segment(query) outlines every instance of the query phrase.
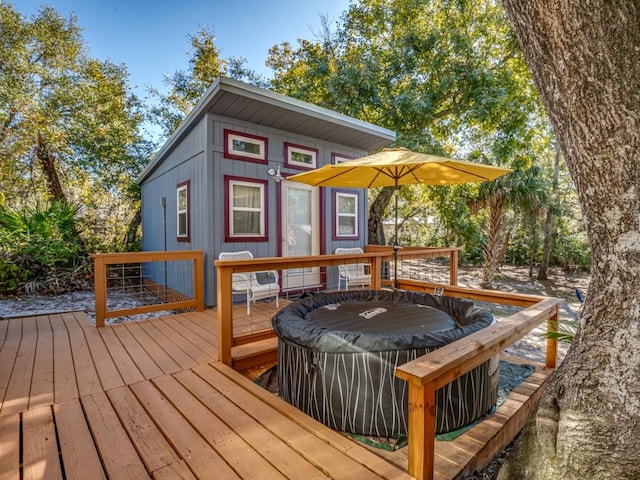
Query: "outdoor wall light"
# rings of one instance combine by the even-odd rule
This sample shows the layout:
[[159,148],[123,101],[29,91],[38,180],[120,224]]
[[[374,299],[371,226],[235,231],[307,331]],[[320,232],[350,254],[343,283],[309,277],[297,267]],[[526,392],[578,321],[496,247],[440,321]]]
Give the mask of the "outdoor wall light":
[[280,166],[278,165],[276,170],[272,169],[274,168],[269,168],[267,171],[268,175],[270,175],[278,184],[283,178],[280,171]]

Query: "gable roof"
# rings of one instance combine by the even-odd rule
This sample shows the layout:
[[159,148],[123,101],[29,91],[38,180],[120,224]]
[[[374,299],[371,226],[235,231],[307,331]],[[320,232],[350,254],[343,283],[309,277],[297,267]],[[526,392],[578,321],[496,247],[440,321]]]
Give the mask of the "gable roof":
[[220,75],[211,85],[192,110],[153,158],[137,179],[138,183],[142,183],[145,179],[184,136],[206,113],[210,113],[321,140],[348,146],[369,152],[395,141],[397,135],[393,131],[290,97]]

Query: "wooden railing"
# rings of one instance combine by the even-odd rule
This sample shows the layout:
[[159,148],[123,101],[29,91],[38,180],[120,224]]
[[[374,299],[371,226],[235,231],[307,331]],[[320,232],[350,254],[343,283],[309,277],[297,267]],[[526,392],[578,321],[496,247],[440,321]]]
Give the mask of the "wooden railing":
[[[438,349],[411,362],[399,366],[396,371],[396,376],[408,382],[408,427],[409,431],[408,448],[408,473],[418,480],[431,480],[434,476],[435,418],[435,395],[437,390],[501,352],[546,320],[548,332],[558,332],[559,306],[565,301],[558,298],[519,294],[415,282],[403,282],[401,288],[430,292],[437,287],[444,288],[444,295],[467,298],[494,303],[527,307],[491,326]],[[557,359],[557,340],[549,337],[546,344],[546,367],[552,369],[556,367]]]
[[[248,260],[216,260],[218,286],[217,291],[218,345],[218,359],[227,365],[232,366],[231,348],[235,345],[233,336],[232,291],[232,273],[240,273],[318,267],[337,266],[351,263],[365,263],[370,265],[370,272],[372,279],[371,289],[380,289],[385,284],[391,283],[382,279],[383,263],[393,261],[393,247],[377,246],[367,246],[365,253],[281,258],[277,257],[263,258],[256,258]],[[449,277],[454,286],[457,282],[457,268],[458,248],[426,248],[417,248],[402,249],[399,253],[399,258],[417,258],[444,257],[449,258],[451,271]]]
[[[458,277],[458,273],[459,247],[400,247],[398,251],[398,257],[400,264],[399,269],[398,280],[402,279],[402,264],[406,259],[419,258],[419,259],[445,257],[449,259],[449,285],[457,285]],[[365,252],[384,252],[393,257],[393,246],[381,245],[368,245]],[[393,284],[390,280],[384,283]]]
[[[94,282],[96,326],[102,327],[106,318],[111,318],[150,312],[178,309],[187,309],[192,308],[200,311],[204,311],[204,255],[202,251],[169,251],[165,252],[140,252],[97,254],[92,255],[94,262]],[[124,309],[108,310],[107,305],[107,290],[108,284],[107,271],[109,265],[123,265],[123,268],[155,262],[177,262],[175,261],[192,262],[193,281],[192,286],[194,294],[192,298],[178,292],[167,289],[167,286],[141,278],[140,282],[151,292],[160,290],[170,293],[169,297],[175,300]]]
[[[408,382],[409,410],[409,474],[419,480],[431,480],[434,474],[435,404],[435,391],[504,350],[546,320],[548,332],[558,331],[559,308],[564,299],[497,291],[457,287],[457,271],[458,249],[436,249],[404,248],[398,252],[399,259],[423,256],[448,256],[450,260],[450,285],[407,279],[399,275],[397,288],[432,293],[436,289],[442,289],[444,295],[471,299],[491,303],[524,307],[520,311],[493,325],[401,366],[396,371],[396,375]],[[218,271],[218,350],[219,360],[228,365],[232,364],[231,349],[234,344],[233,333],[231,278],[232,273],[307,267],[333,266],[348,263],[371,263],[372,289],[378,289],[385,283],[382,279],[383,262],[393,261],[393,251],[391,247],[368,246],[365,254],[339,255],[329,255],[318,257],[270,258],[241,261],[215,261]],[[557,341],[548,337],[546,345],[546,367],[554,369],[557,362]]]

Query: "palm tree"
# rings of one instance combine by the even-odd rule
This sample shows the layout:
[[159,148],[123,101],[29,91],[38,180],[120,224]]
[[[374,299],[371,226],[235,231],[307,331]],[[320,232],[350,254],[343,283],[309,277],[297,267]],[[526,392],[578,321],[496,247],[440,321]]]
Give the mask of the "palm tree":
[[509,230],[508,219],[509,209],[527,212],[533,217],[533,213],[547,203],[547,195],[541,173],[541,169],[535,164],[524,170],[516,170],[510,174],[499,178],[491,182],[487,182],[481,185],[478,200],[479,204],[489,210],[485,228],[486,241],[483,247],[483,261],[481,283],[482,288],[492,288],[494,275],[503,259],[508,243]]

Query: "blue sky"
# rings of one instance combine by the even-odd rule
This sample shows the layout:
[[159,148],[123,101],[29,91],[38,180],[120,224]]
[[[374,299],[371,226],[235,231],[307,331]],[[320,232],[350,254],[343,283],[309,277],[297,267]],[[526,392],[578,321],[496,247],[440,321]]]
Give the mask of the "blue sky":
[[347,9],[350,0],[184,0],[180,1],[154,0],[52,0],[48,1],[16,0],[10,3],[25,16],[30,17],[44,4],[48,4],[65,16],[75,13],[92,57],[126,64],[134,92],[141,97],[146,97],[145,87],[152,85],[162,90],[162,76],[187,67],[189,43],[186,35],[196,33],[202,25],[212,27],[223,58],[231,56],[246,58],[248,67],[269,78],[271,72],[264,65],[268,50],[273,45],[287,40],[295,45],[297,38],[314,39],[314,32],[320,32],[320,15],[326,15],[335,25],[343,11]]

